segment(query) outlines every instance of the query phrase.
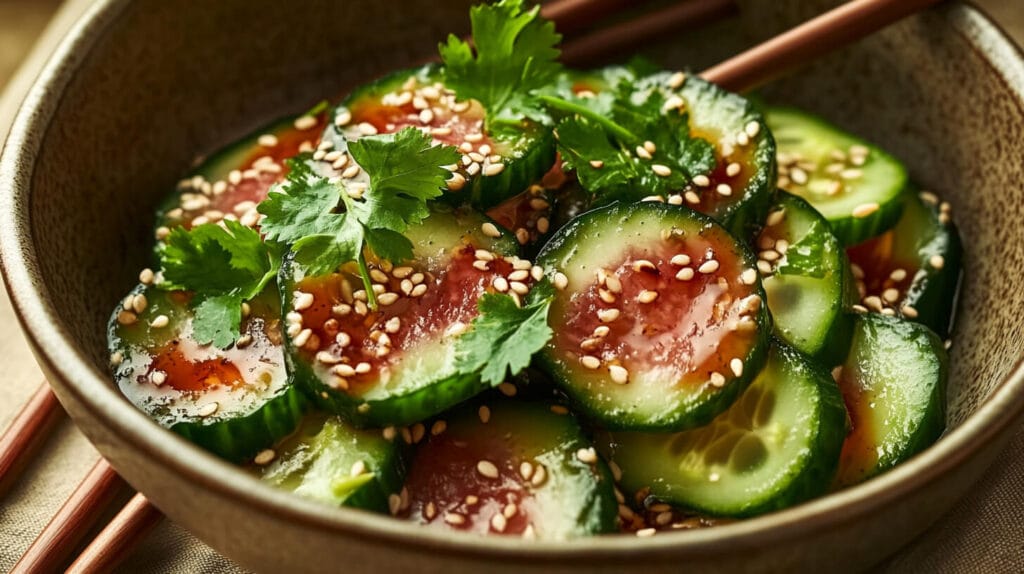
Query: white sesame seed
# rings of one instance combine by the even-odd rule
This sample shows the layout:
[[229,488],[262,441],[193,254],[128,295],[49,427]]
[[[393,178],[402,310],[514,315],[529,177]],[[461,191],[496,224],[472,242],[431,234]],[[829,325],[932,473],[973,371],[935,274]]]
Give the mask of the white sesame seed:
[[545,482],[546,478],[546,467],[542,464],[537,464],[532,476],[530,480],[531,485],[536,487],[541,486]]
[[629,380],[629,374],[628,370],[621,366],[617,365],[611,365],[609,368],[609,372],[613,382],[620,384],[627,384]]
[[604,162],[600,160],[591,160],[589,163],[591,167],[595,169],[599,169],[603,167],[604,166]]
[[852,215],[857,218],[861,218],[866,217],[874,213],[880,209],[880,204],[872,202],[858,205],[852,211]]
[[667,177],[671,175],[672,171],[669,167],[661,164],[652,164],[652,169],[656,175],[663,177]]
[[151,321],[150,326],[154,328],[161,328],[166,327],[169,323],[169,318],[165,315],[160,314]]
[[638,146],[635,148],[635,152],[638,157],[645,160],[651,160],[652,156],[650,152],[642,146]]
[[719,269],[720,265],[718,261],[714,259],[709,260],[704,262],[698,269],[699,272],[703,274],[708,274],[713,273]]
[[303,131],[311,129],[317,125],[317,120],[315,116],[305,115],[295,119],[293,123],[294,128],[298,130]]
[[597,314],[600,321],[606,323],[613,322],[619,317],[620,313],[619,309],[611,308],[607,309],[602,309],[598,310]]
[[730,362],[730,368],[733,373],[737,377],[742,376],[744,364],[742,359],[738,358],[733,358]]
[[655,271],[656,267],[651,261],[647,260],[637,260],[632,263],[632,268],[635,272],[650,271]]
[[356,365],[355,370],[356,374],[364,374],[368,373],[371,369],[371,365],[366,362],[361,362]]
[[673,265],[680,266],[685,266],[690,264],[691,260],[690,256],[686,254],[681,253],[673,256],[670,261]]
[[910,319],[916,319],[919,315],[918,311],[913,307],[909,305],[903,305],[900,310],[902,314],[906,317]]
[[367,122],[361,122],[357,127],[360,134],[364,136],[376,135],[378,132],[377,128],[374,125]]
[[674,90],[680,88],[686,80],[686,74],[682,72],[676,72],[671,75],[667,81],[668,87]]
[[214,415],[218,411],[219,407],[219,403],[215,401],[204,404],[204,405],[199,408],[198,415],[201,417],[208,417]]
[[747,269],[741,274],[740,279],[740,283],[747,285],[752,285],[756,282],[757,278],[757,271],[752,268],[751,269]]
[[268,464],[273,461],[276,457],[276,452],[272,449],[264,449],[259,452],[254,458],[253,462],[257,465],[264,466]]
[[649,290],[643,290],[638,294],[637,298],[638,302],[644,304],[651,303],[657,299],[659,295],[657,291]]
[[731,196],[732,192],[732,189],[730,185],[725,183],[721,183],[716,186],[716,191],[719,195],[726,196]]
[[594,464],[598,461],[598,457],[596,452],[593,447],[577,449],[576,455],[577,459],[585,463],[590,464]]
[[694,269],[686,267],[682,269],[675,275],[676,279],[683,281],[688,281],[692,279],[695,275]]
[[167,374],[163,371],[157,370],[152,372],[149,377],[151,383],[156,386],[160,386],[166,382],[167,378]]
[[528,461],[524,461],[520,464],[519,471],[520,475],[524,480],[529,481],[533,474],[534,468],[532,464]]
[[840,178],[847,180],[853,180],[861,178],[863,175],[863,170],[859,169],[846,169],[840,172]]
[[709,186],[711,182],[709,177],[705,175],[697,175],[692,180],[694,184],[699,187],[705,187]]
[[760,123],[756,121],[751,121],[745,125],[745,132],[750,138],[754,138],[759,134],[760,130]]
[[496,238],[501,236],[501,232],[494,223],[490,222],[485,222],[481,227],[482,231],[485,235],[489,237]]
[[257,144],[263,147],[276,147],[278,144],[278,139],[275,135],[271,134],[264,134],[258,137]]
[[944,256],[937,254],[929,257],[929,262],[930,266],[937,270],[943,269],[945,263]]
[[399,297],[399,294],[392,292],[387,292],[380,294],[377,298],[378,303],[382,306],[389,306],[398,301]]
[[479,474],[487,478],[496,479],[499,475],[498,469],[494,463],[486,460],[482,460],[477,463],[476,468]]
[[142,284],[149,285],[154,282],[155,275],[152,269],[146,268],[140,272],[139,276],[139,280]]
[[491,528],[496,532],[504,532],[507,526],[507,520],[503,514],[498,513],[492,516],[490,523]]
[[881,312],[883,307],[881,299],[877,296],[868,296],[863,299],[862,303],[868,308],[876,312]]
[[312,329],[306,328],[300,331],[297,336],[293,337],[293,343],[295,347],[301,348],[305,346],[310,340],[313,334]]
[[600,367],[601,363],[600,359],[594,356],[590,355],[585,355],[581,357],[580,361],[583,366],[588,369],[597,369]]
[[716,387],[720,388],[724,386],[726,381],[725,377],[721,373],[717,372],[711,372],[709,380],[712,385]]
[[503,172],[505,165],[502,163],[492,163],[483,168],[482,172],[484,176],[495,176]]
[[883,300],[889,303],[894,303],[898,300],[900,295],[899,290],[892,288],[888,288],[883,291],[882,296]]
[[416,298],[421,296],[426,293],[428,288],[426,284],[420,284],[415,286],[409,296]]
[[684,195],[686,202],[692,205],[696,205],[700,203],[700,196],[696,192],[692,191],[687,191]]
[[568,280],[567,276],[560,272],[556,272],[553,277],[553,282],[555,286],[558,290],[564,290],[568,285]]
[[740,164],[733,162],[728,165],[726,169],[727,176],[731,177],[735,177],[740,173],[742,168]]

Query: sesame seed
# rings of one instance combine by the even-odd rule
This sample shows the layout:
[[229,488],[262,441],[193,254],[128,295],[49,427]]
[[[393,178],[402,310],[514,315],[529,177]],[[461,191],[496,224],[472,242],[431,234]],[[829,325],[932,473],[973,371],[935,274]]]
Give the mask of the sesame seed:
[[715,259],[711,259],[704,262],[698,269],[699,272],[703,274],[709,274],[714,272],[718,270],[720,266],[719,262]]
[[730,177],[734,177],[738,175],[741,171],[742,167],[737,163],[733,162],[728,165],[726,169],[726,174]]
[[594,356],[590,355],[585,355],[581,357],[580,361],[583,366],[588,369],[597,369],[600,367],[601,363],[600,359]]
[[669,167],[661,164],[652,164],[652,169],[656,175],[663,177],[667,177],[671,175],[672,171]]
[[533,466],[529,461],[524,461],[520,464],[519,471],[520,475],[524,480],[528,481],[532,477],[534,470]]
[[529,291],[528,286],[521,282],[517,281],[511,281],[509,285],[510,290],[515,293],[521,295],[526,295]]
[[504,395],[508,397],[514,397],[517,393],[517,387],[513,384],[506,382],[502,382],[504,383],[499,384],[497,388]]
[[161,328],[166,327],[169,323],[169,318],[165,315],[160,314],[151,321],[150,326],[154,328]]
[[657,299],[659,295],[657,291],[647,290],[643,290],[638,294],[637,299],[640,303],[644,304],[651,303]]
[[491,264],[487,261],[481,260],[476,260],[471,264],[474,268],[480,271],[487,271],[490,269],[489,265]]
[[690,264],[691,260],[689,255],[680,253],[673,256],[670,261],[673,265],[680,266],[685,266]]
[[724,386],[726,381],[725,376],[718,372],[712,372],[710,375],[709,381],[714,387],[720,388]]
[[297,336],[293,337],[293,343],[295,347],[301,348],[305,346],[310,340],[313,334],[312,329],[306,328],[300,331]]
[[642,146],[637,146],[635,150],[636,155],[640,158],[646,160],[652,160],[652,155],[648,150]]
[[529,242],[530,238],[529,231],[524,228],[518,228],[515,232],[516,239],[522,246]]
[[381,294],[377,297],[378,303],[382,306],[389,306],[394,303],[400,298],[399,294],[392,292],[386,292]]
[[305,115],[295,119],[293,123],[294,128],[298,130],[303,131],[311,129],[317,125],[317,120],[315,116]]
[[722,183],[716,186],[716,191],[719,195],[726,196],[731,196],[732,192],[732,189],[730,185],[725,183]]
[[485,424],[489,422],[490,418],[491,412],[488,406],[483,405],[478,408],[478,415],[481,421],[481,422]]
[[156,386],[160,386],[166,382],[167,378],[167,374],[163,371],[154,371],[149,375],[150,382]]
[[349,345],[351,341],[351,336],[344,332],[339,332],[335,338],[336,343],[343,348]]
[[686,74],[682,72],[676,72],[671,75],[667,81],[668,87],[674,90],[680,88],[686,80]]
[[620,314],[620,310],[613,308],[608,309],[604,309],[598,310],[597,314],[600,321],[606,323],[612,322],[616,320]]
[[847,180],[852,180],[861,178],[863,175],[863,170],[859,169],[847,169],[840,172],[840,178]]
[[422,296],[427,290],[427,284],[421,284],[415,286],[409,296],[416,298]]
[[857,218],[861,218],[866,217],[874,213],[880,209],[880,204],[872,202],[858,205],[852,210],[852,215]]
[[698,175],[692,178],[693,184],[699,187],[705,187],[709,186],[711,182],[709,177],[705,175]]
[[636,537],[652,537],[656,534],[657,530],[654,528],[645,528],[636,531]]
[[505,165],[502,163],[492,163],[484,167],[482,172],[484,176],[495,176],[503,172]]
[[368,373],[371,369],[371,365],[366,362],[359,362],[355,368],[355,372],[359,374],[364,374]]
[[629,377],[629,373],[627,369],[618,365],[611,365],[609,368],[609,372],[613,382],[620,384],[624,384],[628,383]]
[[688,267],[682,269],[675,275],[676,279],[683,281],[688,281],[692,279],[695,275],[694,270]]
[[449,190],[453,191],[457,191],[461,190],[464,186],[466,182],[465,177],[459,173],[453,173],[450,178],[446,180],[446,184]]
[[745,133],[751,138],[756,137],[760,131],[760,123],[756,121],[751,121],[745,125]]
[[929,257],[929,262],[930,266],[937,270],[943,269],[945,263],[944,256],[937,254]]
[[917,310],[913,307],[909,305],[904,305],[900,310],[903,315],[908,318],[913,319],[917,318],[919,314]]
[[730,362],[730,368],[736,377],[742,376],[744,364],[742,359],[738,358],[733,358]]
[[494,223],[486,222],[481,227],[482,232],[489,237],[496,238],[501,236],[501,232]]
[[487,478],[496,479],[499,475],[499,471],[495,464],[487,460],[482,460],[477,463],[476,468],[479,474]]
[[536,281],[540,281],[544,276],[544,272],[543,268],[538,265],[533,265],[530,269],[530,277]]
[[600,325],[595,328],[593,334],[596,337],[600,337],[602,338],[607,336],[610,332],[610,328],[605,325]]
[[512,281],[523,281],[530,277],[530,271],[523,269],[513,271],[513,272],[508,275],[508,279]]
[[145,268],[140,272],[139,277],[139,281],[144,284],[149,285],[154,282],[155,275],[153,271],[149,268]]
[[377,128],[373,125],[367,122],[361,122],[357,127],[360,134],[364,136],[376,135],[378,132]]
[[504,277],[498,276],[493,279],[492,284],[495,289],[499,292],[505,293],[509,288],[509,283]]
[[553,278],[553,282],[555,286],[558,290],[564,290],[568,285],[568,280],[567,276],[560,272],[556,272]]
[[604,166],[604,162],[600,160],[592,160],[588,163],[595,169],[599,169],[603,167]]
[[530,480],[530,484],[536,487],[541,486],[545,482],[546,478],[546,467],[542,464],[537,464],[532,476]]
[[869,309],[873,310],[880,313],[883,307],[881,300],[878,296],[870,296],[864,298],[862,302]]
[[598,460],[598,458],[595,449],[592,447],[577,449],[576,455],[577,459],[585,463],[590,464],[595,464]]
[[452,513],[448,512],[444,518],[445,522],[454,525],[460,525],[464,524],[466,520],[464,516],[460,514],[456,513]]
[[254,458],[253,462],[257,465],[262,466],[266,465],[273,461],[276,457],[276,452],[272,449],[264,449],[259,452]]
[[507,518],[511,518],[515,516],[518,512],[518,506],[514,503],[507,503],[502,510],[502,515]]
[[756,282],[757,278],[757,271],[752,268],[746,270],[741,274],[740,279],[740,283],[747,285],[752,285]]
[[855,304],[851,307],[855,312],[860,313],[867,313],[868,309],[862,305],[858,304]]
[[214,415],[219,409],[219,403],[215,401],[204,404],[204,405],[199,408],[198,415],[201,417],[208,417]]
[[894,303],[898,300],[900,295],[898,290],[894,288],[888,288],[883,291],[882,295],[882,299],[889,303]]
[[655,153],[657,148],[653,141],[648,140],[643,143],[644,150],[651,154]]
[[121,325],[126,326],[134,324],[137,320],[137,316],[132,312],[123,310],[118,312],[117,317],[117,322]]
[[637,260],[632,263],[632,268],[635,272],[650,271],[655,271],[656,267],[651,261],[645,260]]
[[503,515],[499,513],[491,517],[490,524],[491,528],[496,532],[504,532],[507,526],[507,520]]

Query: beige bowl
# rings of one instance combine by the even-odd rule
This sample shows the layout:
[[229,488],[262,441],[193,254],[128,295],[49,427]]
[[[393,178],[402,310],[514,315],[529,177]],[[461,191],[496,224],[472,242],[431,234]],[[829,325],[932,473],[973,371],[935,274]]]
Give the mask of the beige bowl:
[[[928,451],[890,473],[855,488],[778,513],[714,529],[662,534],[646,540],[621,535],[555,544],[444,534],[358,511],[329,508],[274,490],[153,424],[119,395],[108,378],[104,325],[111,305],[132,285],[150,250],[152,209],[198,151],[208,151],[284,111],[296,111],[381,73],[422,59],[447,32],[466,29],[466,1],[395,3],[370,0],[265,2],[222,0],[217,2],[101,0],[64,41],[25,101],[0,162],[0,248],[9,291],[36,353],[60,399],[80,427],[123,476],[171,518],[246,567],[267,572],[356,568],[360,571],[467,570],[509,571],[614,571],[630,565],[646,571],[784,571],[795,567],[849,570],[873,564],[922,531],[967,490],[1005,444],[1024,405],[1023,331],[1024,293],[1012,273],[1024,267],[1024,60],[1002,33],[973,8],[956,2],[913,18],[836,55],[824,58],[800,75],[769,88],[770,97],[808,107],[883,145],[907,162],[915,179],[949,197],[965,238],[967,276],[953,350],[948,434]],[[650,46],[649,52],[673,66],[700,69],[752,42],[807,18],[831,2],[748,2],[742,18]]]

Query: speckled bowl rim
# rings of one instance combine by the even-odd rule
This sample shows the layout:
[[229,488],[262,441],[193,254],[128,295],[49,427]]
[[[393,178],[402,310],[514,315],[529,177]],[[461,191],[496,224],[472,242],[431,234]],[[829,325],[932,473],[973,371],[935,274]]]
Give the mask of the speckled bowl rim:
[[[858,520],[939,479],[1019,419],[1024,409],[1024,366],[1021,359],[980,408],[933,447],[887,474],[858,486],[783,511],[711,529],[661,535],[644,539],[626,536],[612,536],[557,542],[524,543],[503,537],[456,536],[363,512],[325,506],[273,488],[154,424],[117,392],[106,373],[97,369],[57,321],[58,313],[41,278],[35,256],[29,219],[29,205],[36,155],[65,89],[106,29],[114,23],[131,0],[101,0],[91,7],[59,45],[24,100],[0,157],[0,257],[7,288],[21,323],[45,367],[68,382],[66,391],[103,423],[170,471],[195,484],[280,519],[343,536],[383,543],[405,544],[408,549],[489,559],[551,563],[644,555],[654,560],[661,554],[706,553],[792,540],[841,523]],[[971,45],[1024,105],[1024,55],[997,25],[972,5],[956,4],[947,7],[953,28]]]

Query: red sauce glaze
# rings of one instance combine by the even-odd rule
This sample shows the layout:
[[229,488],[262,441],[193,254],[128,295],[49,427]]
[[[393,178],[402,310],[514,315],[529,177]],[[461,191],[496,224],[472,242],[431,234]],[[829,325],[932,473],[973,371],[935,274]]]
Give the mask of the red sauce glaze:
[[866,473],[876,465],[878,458],[875,433],[871,425],[871,398],[854,378],[855,373],[847,373],[845,369],[839,380],[851,427],[843,444],[837,473],[834,481],[839,487],[858,483]]
[[[364,362],[372,366],[369,372],[346,377],[351,394],[358,395],[382,380],[382,368],[399,363],[403,352],[429,336],[439,334],[459,321],[467,325],[477,313],[476,304],[481,293],[495,291],[491,283],[498,275],[507,276],[512,270],[512,264],[500,259],[491,260],[487,272],[474,267],[475,247],[463,246],[454,251],[446,268],[430,270],[417,269],[405,279],[412,281],[414,274],[423,273],[422,283],[428,287],[423,295],[414,297],[403,294],[402,280],[390,274],[386,290],[400,295],[397,301],[361,316],[355,310],[339,313],[333,308],[341,304],[354,306],[354,299],[346,293],[345,282],[355,291],[362,289],[362,283],[357,277],[346,273],[302,280],[295,290],[314,295],[314,305],[302,311],[303,325],[314,333],[303,348],[307,360],[313,361],[318,351],[325,351],[353,366]],[[391,352],[384,356],[378,356],[380,333],[386,333],[391,342]],[[388,321],[396,317],[400,319],[400,326],[395,332],[385,332]],[[343,347],[335,339],[340,331],[350,336],[351,343]]]
[[[731,205],[743,199],[744,195],[744,190],[755,174],[754,163],[754,152],[757,147],[755,141],[743,147],[736,146],[728,158],[722,156],[722,147],[719,143],[723,138],[723,134],[717,131],[691,128],[691,135],[708,140],[715,146],[716,168],[708,175],[711,185],[699,191],[700,203],[695,205],[684,203],[697,211],[713,216],[719,216]],[[731,195],[727,196],[721,194],[716,191],[718,184],[729,184],[732,190]],[[734,176],[729,176],[727,172],[728,166],[732,163],[739,163],[740,171]]]
[[[519,464],[524,461],[516,459],[500,437],[482,432],[469,441],[449,433],[432,436],[418,449],[406,481],[410,497],[409,519],[435,528],[475,532],[479,534],[497,534],[490,524],[494,516],[502,513],[510,504],[515,506],[514,514],[509,510],[502,534],[521,536],[531,521],[543,518],[527,485],[519,474]],[[498,478],[487,478],[478,471],[477,466],[482,459],[493,463],[498,469]]]
[[[448,96],[442,92],[440,98],[427,99],[431,117],[425,123],[421,115],[422,110],[416,107],[413,99],[399,105],[385,103],[383,96],[377,98],[367,97],[351,102],[349,110],[352,115],[352,126],[365,122],[374,126],[379,133],[394,133],[408,127],[450,130],[450,133],[432,132],[434,140],[442,144],[457,146],[465,142],[467,134],[474,140],[473,144],[475,148],[483,144],[494,146],[494,142],[484,130],[484,109],[473,100],[465,111],[455,112],[444,99]],[[424,86],[418,85],[411,91],[420,95]]]
[[[721,264],[717,271],[707,275],[696,272],[712,243],[706,238],[688,237],[685,243],[660,243],[657,252],[632,250],[616,265],[605,269],[619,279],[622,291],[611,304],[603,300],[597,278],[583,291],[574,295],[564,312],[563,327],[555,330],[556,346],[570,352],[570,359],[585,354],[599,357],[605,365],[618,364],[633,372],[657,368],[667,368],[678,374],[678,384],[703,385],[714,371],[729,376],[729,363],[734,358],[745,358],[754,342],[756,331],[732,330],[739,316],[740,300],[756,294],[755,286],[741,284],[738,279],[744,269],[742,259],[725,249],[714,249],[714,258]],[[671,263],[671,258],[680,253],[688,255],[692,261],[689,267],[695,270],[694,278],[683,282],[675,277],[682,267]],[[609,323],[603,323],[597,313],[604,309],[620,309],[620,317]],[[637,299],[644,290],[658,292],[658,298],[650,303],[642,303]],[[655,264],[654,270],[634,270],[633,263],[641,258]],[[595,328],[605,324],[610,330],[606,337],[594,338]],[[598,342],[583,348],[586,340]]]
[[172,341],[158,354],[154,358],[151,364],[149,373],[138,378],[141,385],[153,371],[163,371],[167,376],[166,385],[178,391],[202,391],[208,388],[222,385],[235,386],[243,383],[244,379],[240,371],[230,360],[224,358],[193,361],[177,348],[181,344],[177,341]]
[[[846,250],[852,264],[856,265],[864,275],[857,278],[858,282],[862,281],[865,292],[860,294],[862,298],[867,294],[879,294],[889,288],[895,288],[899,290],[901,300],[905,295],[919,270],[918,262],[910,260],[898,260],[894,251],[895,232],[889,231]],[[906,272],[905,278],[896,282],[892,277],[892,273],[900,268]]]
[[[557,157],[555,164],[543,177],[540,183],[532,186],[526,191],[507,200],[488,211],[487,215],[499,225],[516,233],[521,244],[535,241],[548,232],[552,210],[551,205],[553,194],[572,180],[562,169],[562,163]],[[519,232],[520,228],[526,232]]]

